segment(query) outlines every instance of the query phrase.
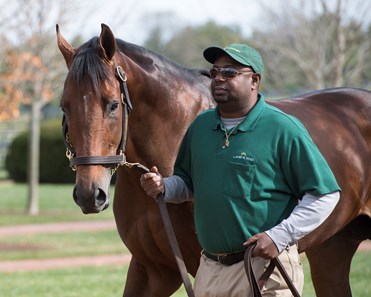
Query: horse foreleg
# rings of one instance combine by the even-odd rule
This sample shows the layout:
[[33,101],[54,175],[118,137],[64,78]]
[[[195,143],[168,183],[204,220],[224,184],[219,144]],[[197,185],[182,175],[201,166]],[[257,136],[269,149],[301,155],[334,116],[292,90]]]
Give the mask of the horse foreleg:
[[[326,297],[330,296],[345,297],[352,297],[349,279],[350,266],[353,256],[361,242],[367,238],[367,232],[370,232],[370,222],[369,218],[359,217],[354,220],[346,227],[338,233],[317,247],[307,250],[306,253],[310,264],[311,276],[317,297]],[[367,224],[368,228],[364,225]]]
[[166,266],[156,267],[158,268],[152,267],[150,268],[145,266],[140,263],[133,257],[130,263],[125,286],[123,297],[169,297],[179,288],[182,282],[178,271],[175,271]]

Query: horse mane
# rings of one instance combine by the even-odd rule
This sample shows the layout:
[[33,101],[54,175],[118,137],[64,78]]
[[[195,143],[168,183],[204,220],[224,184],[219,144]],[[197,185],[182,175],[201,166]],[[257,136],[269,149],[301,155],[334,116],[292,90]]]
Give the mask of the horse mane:
[[125,55],[129,57],[133,60],[144,69],[149,72],[158,70],[159,66],[165,71],[177,71],[182,73],[182,77],[185,79],[189,78],[190,79],[194,78],[200,75],[210,78],[209,71],[204,69],[199,69],[189,68],[183,65],[179,64],[175,62],[163,55],[138,45],[127,42],[120,39],[116,39],[117,45]]
[[122,39],[116,39],[116,42],[120,50],[127,56],[133,60],[144,69],[148,71],[155,70],[155,64],[160,65],[165,64],[172,67],[179,68],[182,70],[186,70],[186,67],[176,63],[164,56],[141,46],[121,40]]
[[[98,96],[100,96],[100,82],[106,80],[112,75],[112,70],[108,61],[101,56],[98,37],[94,37],[78,48],[74,59],[70,69],[71,78],[78,84],[89,84],[93,92]],[[120,39],[116,39],[117,45],[122,54],[128,57],[139,65],[148,72],[158,71],[160,69],[164,72],[180,73],[182,78],[191,82],[192,83],[197,81],[200,75],[209,77],[208,70],[188,68],[173,61],[162,55],[140,46],[124,41]]]

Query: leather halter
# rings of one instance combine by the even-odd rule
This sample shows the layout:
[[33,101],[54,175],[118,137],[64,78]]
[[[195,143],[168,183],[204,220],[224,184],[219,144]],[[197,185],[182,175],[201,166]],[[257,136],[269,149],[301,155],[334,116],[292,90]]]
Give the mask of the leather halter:
[[132,104],[130,99],[126,81],[127,81],[127,77],[125,72],[121,66],[117,64],[116,59],[114,59],[115,75],[118,80],[120,84],[120,92],[122,107],[122,134],[120,143],[117,151],[117,155],[105,156],[77,156],[73,146],[69,139],[68,134],[68,128],[67,123],[66,116],[67,115],[63,114],[62,124],[63,128],[63,138],[66,148],[66,156],[70,162],[70,166],[75,172],[76,166],[83,165],[111,165],[111,175],[115,172],[119,166],[126,165],[130,167],[130,163],[126,162],[125,150],[127,138],[128,117],[132,109]]

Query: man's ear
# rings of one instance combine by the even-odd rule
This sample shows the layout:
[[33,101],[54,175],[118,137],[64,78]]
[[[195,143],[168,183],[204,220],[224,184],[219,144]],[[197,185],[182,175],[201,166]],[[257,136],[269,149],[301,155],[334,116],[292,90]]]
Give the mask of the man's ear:
[[261,74],[257,73],[254,73],[252,76],[252,86],[257,87],[260,85],[261,78]]
[[252,76],[253,82],[254,83],[260,83],[261,79],[261,74],[257,73],[256,73]]

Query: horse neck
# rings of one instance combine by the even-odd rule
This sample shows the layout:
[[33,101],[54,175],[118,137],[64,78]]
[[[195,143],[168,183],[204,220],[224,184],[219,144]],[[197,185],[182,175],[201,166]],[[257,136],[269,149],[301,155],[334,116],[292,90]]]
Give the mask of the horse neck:
[[208,79],[195,71],[184,68],[173,63],[164,58],[151,55],[138,57],[137,54],[125,55],[125,61],[120,61],[128,75],[128,88],[133,106],[133,110],[129,118],[127,154],[129,161],[140,162],[147,166],[157,165],[166,173],[171,173],[177,150],[183,136],[189,124],[199,112],[214,105],[209,90]]

